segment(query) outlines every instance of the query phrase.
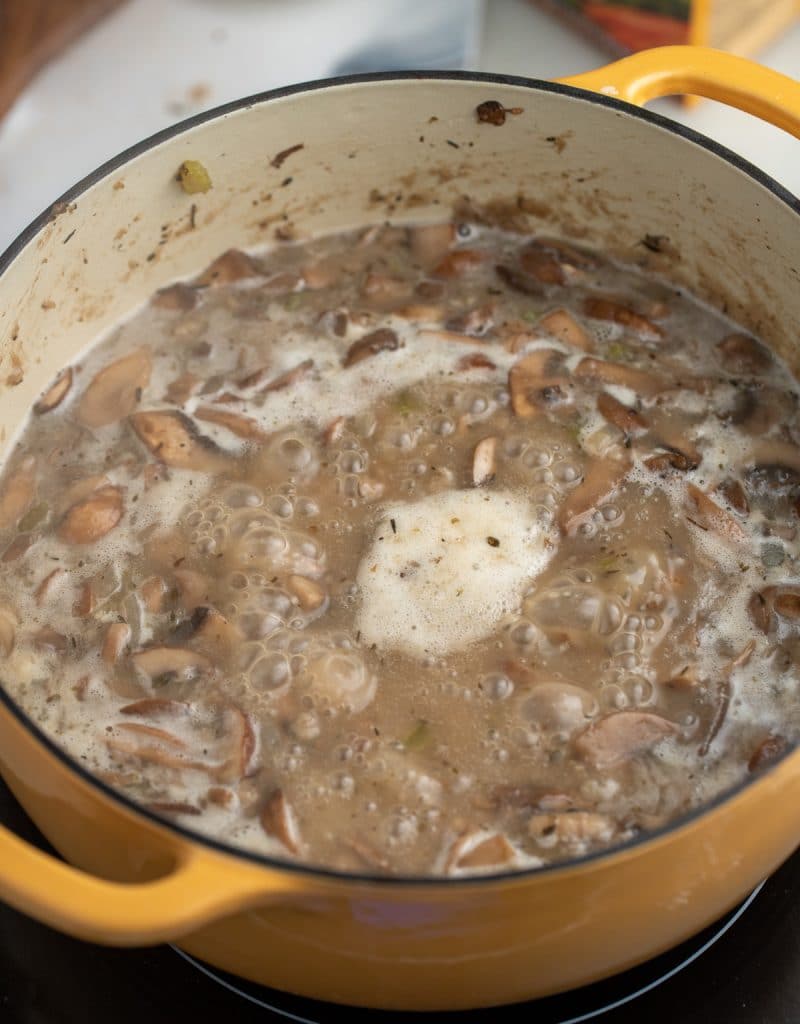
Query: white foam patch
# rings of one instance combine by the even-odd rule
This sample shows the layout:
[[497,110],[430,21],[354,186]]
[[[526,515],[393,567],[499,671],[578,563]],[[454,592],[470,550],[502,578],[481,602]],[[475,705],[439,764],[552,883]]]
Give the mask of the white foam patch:
[[557,547],[546,530],[536,523],[531,506],[522,498],[511,493],[471,490],[442,492],[409,504],[397,504],[385,508],[370,547],[360,562],[357,579],[362,595],[356,623],[364,643],[416,654],[441,656],[491,634],[502,617],[518,605],[524,588],[546,565]]

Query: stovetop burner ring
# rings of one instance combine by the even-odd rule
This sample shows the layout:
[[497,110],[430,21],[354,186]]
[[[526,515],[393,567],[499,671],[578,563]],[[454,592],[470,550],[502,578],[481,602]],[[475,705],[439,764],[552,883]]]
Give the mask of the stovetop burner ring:
[[[737,908],[719,921],[718,926],[702,944],[677,963],[645,984],[639,985],[631,992],[605,1003],[601,1006],[575,1015],[551,1018],[541,1024],[584,1024],[631,1002],[670,980],[702,956],[732,928],[752,904],[765,884],[761,882]],[[176,946],[171,946],[173,950],[197,970],[219,985],[252,1004],[297,1024],[323,1024],[321,1018],[309,1017],[267,1001],[256,993],[261,992],[278,1000],[282,998],[296,998],[268,990],[247,982],[238,980],[219,971],[196,959]],[[421,1024],[431,1014],[414,1014]],[[401,1015],[386,1013],[387,1019]],[[331,1011],[342,1010],[330,1004]],[[493,1012],[501,1013],[504,1007],[499,1007]]]

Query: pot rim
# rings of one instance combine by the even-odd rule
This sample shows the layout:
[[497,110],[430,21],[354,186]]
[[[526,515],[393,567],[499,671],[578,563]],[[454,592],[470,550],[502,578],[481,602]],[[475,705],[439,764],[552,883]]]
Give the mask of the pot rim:
[[[0,256],[0,278],[5,274],[16,258],[64,206],[78,199],[93,185],[151,149],[202,124],[277,99],[339,87],[374,83],[425,80],[468,82],[520,87],[533,91],[554,93],[602,106],[661,128],[712,153],[761,185],[800,219],[800,199],[760,168],[722,144],[681,123],[654,112],[615,98],[557,82],[489,72],[412,70],[348,75],[294,84],[254,94],[193,115],[143,139],[110,158],[73,185],[21,231]],[[692,824],[731,801],[775,771],[785,761],[799,752],[795,743],[764,770],[746,778],[709,801],[653,831],[645,832],[619,845],[553,864],[510,872],[497,872],[454,878],[435,876],[385,876],[345,871],[273,857],[238,848],[161,817],[120,792],[90,772],[64,750],[29,717],[0,683],[0,711],[7,710],[45,749],[82,780],[124,808],[154,825],[219,854],[234,857],[255,865],[327,881],[386,886],[395,889],[467,886],[472,888],[490,883],[513,883],[570,872],[628,855]]]

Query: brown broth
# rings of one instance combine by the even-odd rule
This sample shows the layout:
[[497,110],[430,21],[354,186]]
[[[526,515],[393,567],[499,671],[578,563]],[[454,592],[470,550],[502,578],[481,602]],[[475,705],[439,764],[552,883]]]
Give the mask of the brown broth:
[[765,766],[797,738],[800,458],[796,383],[780,360],[718,313],[666,283],[567,243],[459,224],[331,236],[258,254],[227,253],[196,280],[164,289],[62,375],[31,412],[0,482],[0,679],[36,722],[93,771],[147,807],[235,846],[351,871],[424,875],[519,869],[579,856],[664,824]]

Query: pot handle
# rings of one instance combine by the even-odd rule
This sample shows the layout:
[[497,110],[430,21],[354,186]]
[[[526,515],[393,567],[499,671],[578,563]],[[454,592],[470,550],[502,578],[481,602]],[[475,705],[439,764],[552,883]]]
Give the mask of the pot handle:
[[148,945],[174,940],[221,917],[255,904],[268,903],[302,888],[302,878],[239,861],[233,864],[228,857],[190,846],[177,852],[171,871],[163,877],[143,883],[121,883],[104,880],[69,865],[33,846],[0,824],[0,898],[17,909],[50,926],[78,938],[107,945],[128,946]]
[[678,94],[696,95],[719,101],[761,118],[800,138],[800,83],[778,72],[732,54],[705,47],[687,45],[660,47],[640,52],[596,70],[557,80],[561,84],[591,91],[638,105],[642,105],[655,98]]

